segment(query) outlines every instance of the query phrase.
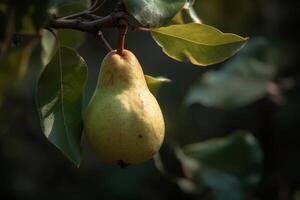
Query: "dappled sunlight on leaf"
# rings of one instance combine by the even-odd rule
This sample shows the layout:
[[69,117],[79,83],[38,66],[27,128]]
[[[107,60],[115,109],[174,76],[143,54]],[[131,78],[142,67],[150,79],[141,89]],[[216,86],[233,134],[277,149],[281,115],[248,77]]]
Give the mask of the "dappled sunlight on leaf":
[[140,23],[146,26],[153,27],[158,27],[167,24],[176,14],[180,9],[184,6],[185,0],[142,0],[144,1],[136,0],[123,0],[124,3],[129,13],[133,15]]

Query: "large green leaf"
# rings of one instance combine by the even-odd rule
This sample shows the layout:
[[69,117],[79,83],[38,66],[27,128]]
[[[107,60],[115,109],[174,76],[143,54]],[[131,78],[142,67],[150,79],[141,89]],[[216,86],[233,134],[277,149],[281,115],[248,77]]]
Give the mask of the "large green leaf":
[[172,25],[167,27],[157,28],[151,29],[151,33],[153,38],[166,54],[172,58],[179,61],[183,61],[188,58],[192,63],[196,65],[205,66],[215,64],[223,61],[232,56],[237,52],[244,46],[247,41],[247,38],[243,38],[234,34],[223,33],[216,29],[210,26],[202,24],[194,23],[179,25]]
[[267,86],[277,73],[277,66],[266,63],[265,59],[258,58],[266,54],[266,49],[264,48],[259,49],[260,44],[257,47],[254,40],[254,45],[250,44],[245,48],[245,52],[241,52],[241,54],[227,63],[224,67],[217,71],[210,71],[202,75],[201,77],[191,89],[188,94],[185,103],[189,105],[196,103],[200,103],[206,106],[211,106],[224,109],[232,109],[249,104],[263,97],[267,94]]
[[128,12],[132,15],[142,24],[146,26],[153,27],[159,27],[168,23],[176,14],[182,8],[186,1],[187,0],[142,0],[144,1],[138,0],[123,0],[124,3]]
[[145,75],[145,79],[148,87],[151,93],[156,96],[156,94],[158,90],[163,84],[171,82],[171,80],[167,78],[163,77],[153,77],[149,75]]
[[184,153],[188,156],[199,161],[204,164],[211,168],[224,170],[228,172],[236,172],[244,169],[252,165],[261,163],[262,159],[262,153],[258,143],[256,139],[250,134],[246,132],[242,131],[238,131],[228,136],[229,137],[211,139],[206,141],[188,145],[183,148]]
[[[226,137],[222,138],[215,138],[206,141],[188,145],[183,148],[183,151],[186,157],[198,162],[198,170],[194,170],[192,171],[194,179],[199,188],[206,187],[211,189],[214,199],[219,200],[225,200],[229,199],[236,200],[240,200],[244,199],[248,191],[250,191],[259,182],[263,157],[262,151],[256,139],[250,134],[244,131],[237,131]],[[181,164],[185,165],[187,164],[183,163]]]
[[51,142],[56,146],[71,160],[77,165],[80,165],[81,153],[80,143],[82,131],[82,95],[85,85],[87,77],[87,66],[83,59],[74,51],[65,47],[63,47],[58,49],[58,50],[48,65],[44,69],[38,81],[37,94],[37,102],[40,119],[43,132],[50,142]]

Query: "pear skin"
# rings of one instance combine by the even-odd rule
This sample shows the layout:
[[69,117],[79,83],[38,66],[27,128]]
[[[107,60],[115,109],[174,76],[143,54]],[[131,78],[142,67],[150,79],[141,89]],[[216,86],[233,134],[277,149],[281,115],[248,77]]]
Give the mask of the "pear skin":
[[124,49],[122,57],[114,51],[107,54],[101,65],[97,86],[85,113],[84,124],[84,131],[87,142],[92,150],[99,159],[105,162],[123,165],[137,164],[152,158],[154,154],[158,152],[163,142],[165,128],[163,116],[159,105],[156,99],[148,89],[141,66],[134,54]]

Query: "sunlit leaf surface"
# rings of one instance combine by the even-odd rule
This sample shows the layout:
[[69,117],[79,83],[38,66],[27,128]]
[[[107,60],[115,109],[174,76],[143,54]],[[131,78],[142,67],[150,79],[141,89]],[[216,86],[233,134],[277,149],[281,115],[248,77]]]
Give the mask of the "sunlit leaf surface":
[[172,25],[167,27],[157,28],[151,29],[151,33],[153,38],[166,54],[170,57],[174,59],[179,61],[183,61],[187,59],[191,62],[196,65],[205,66],[215,64],[223,61],[232,56],[240,50],[246,43],[247,39],[234,34],[223,33],[216,29],[210,26],[202,24],[196,23],[189,23],[191,24],[176,25]]
[[124,3],[128,12],[134,16],[140,23],[146,26],[153,27],[159,27],[168,23],[184,5],[186,0],[131,0],[123,0]]

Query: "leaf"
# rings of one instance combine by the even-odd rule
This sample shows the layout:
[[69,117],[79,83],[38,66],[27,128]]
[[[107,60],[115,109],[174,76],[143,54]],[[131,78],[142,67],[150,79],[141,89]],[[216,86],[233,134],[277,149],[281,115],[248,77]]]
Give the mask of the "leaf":
[[206,165],[211,168],[222,170],[229,172],[238,172],[252,165],[258,164],[262,162],[262,152],[256,139],[250,134],[244,131],[238,131],[226,137],[211,139],[206,141],[188,145],[183,148],[183,152],[188,156]]
[[163,84],[171,82],[171,80],[167,78],[163,77],[155,77],[157,78],[147,75],[145,75],[146,82],[151,93],[152,93],[155,97],[158,90]]
[[138,0],[123,0],[124,3],[128,12],[135,17],[135,19],[139,21],[142,25],[152,27],[159,27],[166,24],[170,22],[172,18],[176,15],[184,5],[186,1],[187,0],[142,0],[144,1]]
[[201,77],[190,90],[186,97],[185,104],[190,105],[196,103],[200,103],[206,106],[211,106],[223,109],[234,109],[248,104],[264,97],[267,93],[267,84],[273,79],[277,72],[277,67],[274,65],[269,65],[264,57],[259,60],[251,55],[259,52],[260,56],[266,54],[266,48],[262,48],[261,45],[255,43],[250,43],[239,56],[233,59],[224,66],[224,67],[217,71],[211,71],[204,73]]
[[57,31],[57,34],[60,41],[60,43],[62,46],[66,46],[72,48],[77,49],[83,44],[86,39],[86,33],[80,32],[81,31],[72,30],[62,29]]
[[59,40],[59,44],[57,44],[56,40],[53,34],[47,30],[42,30],[42,37],[41,42],[42,46],[41,57],[42,63],[44,66],[48,63],[59,46],[65,46],[74,49],[78,49],[85,40],[86,38],[86,34],[78,31],[72,30],[58,30],[56,34]]
[[295,191],[293,195],[293,200],[300,200],[300,190],[299,189]]
[[33,50],[37,43],[37,39],[33,39],[27,44],[24,47],[20,48],[14,48],[9,50],[9,52],[0,59],[0,106],[1,104],[1,98],[3,98],[6,94],[14,92],[18,87],[22,85],[22,82],[27,74],[28,68],[29,59]]
[[253,24],[257,23],[260,19],[259,15],[260,11],[257,9],[259,4],[255,1],[242,0],[236,1],[235,0],[233,5],[228,7],[229,2],[225,1],[215,0],[196,0],[193,6],[197,14],[200,16],[204,23],[217,27],[235,32],[244,33],[249,34],[253,29]]
[[16,32],[23,34],[33,34],[38,33],[41,28],[46,24],[47,17],[48,0],[43,1],[37,0],[22,0],[24,1],[20,1],[17,3],[10,2],[6,5],[8,5],[8,10],[15,10],[15,20]]
[[205,170],[205,173],[201,173],[199,177],[204,184],[211,189],[213,194],[214,200],[241,200],[245,199],[245,192],[243,187],[243,183],[235,176],[220,171],[214,170]]
[[[61,29],[56,31],[56,34],[59,40],[59,45],[61,46],[65,46],[74,49],[78,49],[85,40],[86,38],[86,34],[82,32],[74,30],[65,29]],[[58,47],[58,44],[56,44],[56,40],[53,34],[51,33],[47,30],[42,30],[42,47],[41,58],[43,65],[46,65],[50,60],[53,55],[56,51]],[[67,0],[69,1],[61,2],[57,2],[57,6],[56,15],[60,16],[64,16],[69,15],[73,13],[79,12],[85,9],[86,9],[89,4],[89,1],[83,0],[76,2],[73,0]],[[54,3],[56,2],[51,2]]]
[[80,165],[81,155],[80,143],[82,130],[82,95],[87,79],[87,66],[83,59],[74,51],[65,47],[61,47],[56,53],[49,64],[44,69],[38,81],[37,92],[37,103],[42,129],[44,134],[48,139],[52,143],[57,147],[72,161],[77,165]]
[[[198,162],[198,169],[191,170],[193,174],[194,179],[199,189],[205,186],[211,189],[214,199],[221,200],[225,200],[229,199],[236,200],[244,199],[248,191],[250,191],[260,181],[261,167],[263,159],[262,151],[256,139],[250,134],[244,131],[237,131],[226,137],[210,139],[206,141],[187,145],[182,149],[186,157]],[[188,164],[183,163],[184,167]]]
[[46,30],[42,30],[41,33],[41,45],[42,49],[41,54],[41,59],[43,66],[46,66],[50,61],[54,54],[57,49],[57,45],[56,40],[54,36],[50,31]]
[[194,23],[188,23],[190,24],[178,25],[172,25],[167,27],[157,28],[151,29],[151,35],[158,45],[162,47],[163,52],[173,59],[180,61],[184,61],[185,59],[189,59],[192,63],[196,65],[205,66],[215,64],[223,61],[232,56],[240,50],[246,43],[248,39],[247,38],[243,38],[234,34],[223,33],[216,29],[210,26],[202,24]]
[[183,9],[186,13],[186,17],[184,18],[187,18],[193,22],[198,23],[202,23],[202,21],[199,17],[196,11],[195,11],[193,6],[195,2],[195,0],[187,0],[187,1],[184,6],[184,9]]
[[178,12],[173,18],[172,17],[171,24],[176,24],[174,25],[179,24],[184,24],[184,20],[182,11]]

